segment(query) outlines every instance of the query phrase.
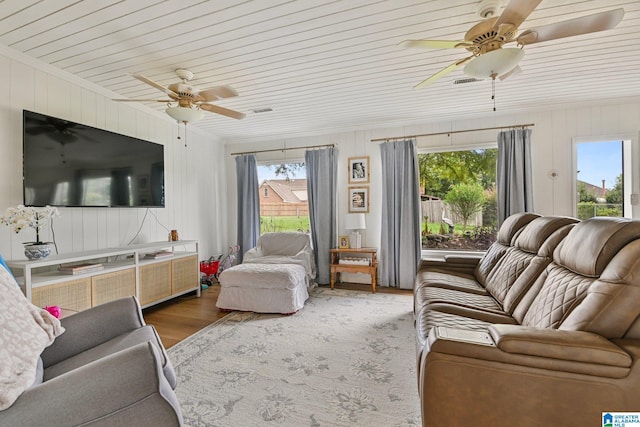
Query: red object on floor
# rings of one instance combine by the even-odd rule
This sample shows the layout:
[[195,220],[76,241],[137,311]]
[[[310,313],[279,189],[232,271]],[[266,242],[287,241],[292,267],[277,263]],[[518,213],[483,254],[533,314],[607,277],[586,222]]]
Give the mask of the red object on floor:
[[219,260],[214,260],[210,261],[201,261],[200,264],[200,272],[204,273],[207,276],[213,276],[217,275],[220,262]]

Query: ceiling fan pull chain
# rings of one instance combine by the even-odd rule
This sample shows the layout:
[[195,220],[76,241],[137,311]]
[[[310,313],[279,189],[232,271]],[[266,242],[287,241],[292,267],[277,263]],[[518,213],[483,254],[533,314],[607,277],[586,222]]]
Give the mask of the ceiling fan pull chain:
[[494,113],[496,111],[495,92],[495,75],[493,75],[492,78],[492,98],[491,96],[493,103],[493,109]]

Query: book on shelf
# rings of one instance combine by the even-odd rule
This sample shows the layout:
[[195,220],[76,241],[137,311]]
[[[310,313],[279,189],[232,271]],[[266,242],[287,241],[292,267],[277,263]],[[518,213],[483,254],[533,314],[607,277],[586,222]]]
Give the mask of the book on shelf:
[[57,269],[62,273],[75,275],[85,273],[98,271],[104,269],[104,266],[100,263],[83,263],[79,264],[62,265]]
[[145,258],[150,259],[155,259],[169,257],[173,256],[173,252],[172,251],[168,251],[164,250],[166,251],[158,251],[145,254]]

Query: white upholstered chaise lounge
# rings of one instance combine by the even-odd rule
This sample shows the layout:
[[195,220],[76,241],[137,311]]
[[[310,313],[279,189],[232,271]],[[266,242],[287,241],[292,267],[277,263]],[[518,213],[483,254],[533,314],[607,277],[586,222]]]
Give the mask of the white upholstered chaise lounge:
[[219,309],[271,313],[292,314],[303,308],[305,301],[309,298],[308,288],[315,285],[315,263],[309,235],[304,233],[281,233],[266,233],[259,237],[256,247],[251,249],[244,254],[242,263],[222,272],[219,278],[221,289],[216,305]]

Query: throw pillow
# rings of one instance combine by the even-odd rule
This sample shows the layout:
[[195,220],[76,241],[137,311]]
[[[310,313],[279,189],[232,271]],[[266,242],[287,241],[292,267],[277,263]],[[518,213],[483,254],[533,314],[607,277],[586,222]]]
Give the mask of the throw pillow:
[[64,332],[59,320],[54,317],[45,310],[36,306],[27,300],[21,291],[14,278],[4,267],[0,266],[0,294],[3,298],[0,310],[0,374],[0,410],[10,407],[25,390],[35,382],[39,356],[45,348],[53,343],[55,337]]

